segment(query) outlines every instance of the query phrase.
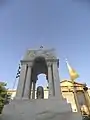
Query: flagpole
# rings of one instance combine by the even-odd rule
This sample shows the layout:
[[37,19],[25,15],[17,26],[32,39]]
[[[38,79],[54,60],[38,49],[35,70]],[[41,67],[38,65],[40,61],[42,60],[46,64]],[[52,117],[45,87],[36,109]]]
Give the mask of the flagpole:
[[[77,111],[81,113],[78,100],[75,88],[74,80],[76,79],[72,79],[71,75],[70,77],[71,82],[72,81],[73,88],[73,92],[76,105],[77,109]],[[67,58],[66,60],[66,64],[68,68],[68,70],[72,70],[71,69],[71,68],[69,64]],[[69,72],[70,75],[70,71]]]
[[12,90],[14,90],[16,83],[17,80],[16,77],[13,85]]
[[[14,90],[16,84],[17,78],[21,77],[20,76],[20,70],[21,68],[19,63],[19,67],[15,78],[14,82],[12,86],[12,90]],[[11,100],[12,102],[12,99]]]
[[76,91],[75,87],[74,80],[70,79],[72,80],[73,90],[75,101],[77,107],[77,111],[81,113],[79,104]]
[[18,70],[16,75],[14,83],[12,89],[14,89],[16,84],[17,78],[19,78],[20,74],[20,68],[21,70],[20,63],[18,69]]

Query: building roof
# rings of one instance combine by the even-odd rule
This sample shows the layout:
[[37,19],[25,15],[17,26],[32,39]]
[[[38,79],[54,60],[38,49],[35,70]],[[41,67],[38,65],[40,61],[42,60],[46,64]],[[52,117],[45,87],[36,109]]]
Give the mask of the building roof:
[[[60,86],[69,86],[67,85],[72,86],[73,86],[73,84],[71,80],[64,79],[66,80],[62,80],[60,83]],[[75,82],[74,81],[74,86],[84,86],[86,84]]]

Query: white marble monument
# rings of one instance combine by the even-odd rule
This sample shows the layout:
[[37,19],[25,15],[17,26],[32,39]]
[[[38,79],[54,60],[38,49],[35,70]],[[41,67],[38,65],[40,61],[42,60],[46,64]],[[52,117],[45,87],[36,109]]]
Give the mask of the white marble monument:
[[[21,59],[21,71],[18,85],[17,90],[16,96],[14,100],[9,103],[11,104],[6,105],[3,110],[3,112],[0,118],[2,119],[0,120],[82,120],[80,113],[74,113],[72,112],[70,104],[67,104],[66,100],[62,98],[60,87],[60,81],[58,68],[59,66],[59,60],[56,58],[55,51],[54,49],[47,50],[41,49],[37,50],[28,50],[25,55],[23,59],[22,61]],[[49,95],[48,99],[35,99],[35,89],[37,80],[37,75],[41,74],[39,73],[43,73],[46,74],[49,88]],[[31,97],[31,95],[31,88],[33,88],[33,92]]]

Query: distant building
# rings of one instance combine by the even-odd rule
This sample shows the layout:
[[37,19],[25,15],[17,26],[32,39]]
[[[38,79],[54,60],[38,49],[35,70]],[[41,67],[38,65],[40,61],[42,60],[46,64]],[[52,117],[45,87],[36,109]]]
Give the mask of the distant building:
[[[77,96],[77,100],[79,105],[79,109],[81,110],[82,114],[90,114],[90,107],[89,109],[90,103],[90,95],[89,97],[90,93],[90,89],[89,91],[85,84],[80,83],[76,82],[74,84],[74,88],[72,82],[68,80],[62,80],[60,86],[61,84],[61,89],[63,98],[66,98],[67,102],[71,104],[72,108],[73,113],[74,112],[77,112],[76,99]],[[85,108],[84,113],[82,110],[83,106]],[[75,97],[74,91],[75,90],[76,95]]]
[[90,97],[90,88],[88,88],[88,93]]
[[[69,80],[64,80],[60,82],[61,89],[62,95],[63,98],[67,100],[67,103],[70,103],[72,108],[73,113],[74,112],[77,112],[77,108],[78,110],[76,102],[76,96],[78,101],[79,107],[80,109],[82,114],[89,114],[90,116],[90,106],[89,108],[90,104],[90,97],[89,99],[90,95],[90,89],[87,89],[86,85],[81,83],[75,82],[74,85],[74,87],[71,81]],[[16,90],[10,90],[9,88],[8,92],[12,94],[11,97],[12,100],[14,98],[16,94]],[[48,97],[48,88],[46,88],[48,87],[44,88],[44,99],[47,99]],[[75,90],[76,95],[75,97],[74,91]],[[36,97],[36,90],[35,92],[35,99]]]

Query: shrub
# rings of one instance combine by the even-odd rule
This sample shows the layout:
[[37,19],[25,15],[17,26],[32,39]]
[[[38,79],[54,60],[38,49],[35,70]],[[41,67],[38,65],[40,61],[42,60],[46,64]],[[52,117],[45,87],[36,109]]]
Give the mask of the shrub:
[[0,115],[2,112],[3,108],[5,104],[8,104],[10,99],[11,95],[7,93],[6,85],[8,85],[6,83],[2,82],[0,82]]

